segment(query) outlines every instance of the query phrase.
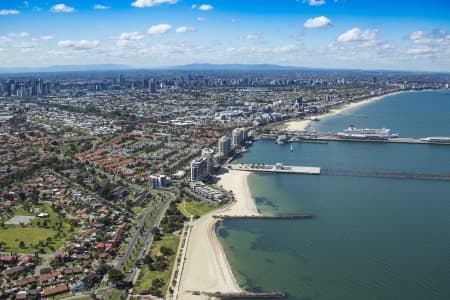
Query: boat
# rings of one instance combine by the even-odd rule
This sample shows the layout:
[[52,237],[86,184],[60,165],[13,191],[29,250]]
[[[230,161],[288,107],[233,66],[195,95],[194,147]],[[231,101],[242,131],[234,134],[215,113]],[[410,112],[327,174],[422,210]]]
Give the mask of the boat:
[[288,142],[299,142],[300,140],[300,138],[296,136],[294,136],[288,140],[290,141]]
[[339,138],[343,139],[364,140],[386,140],[398,137],[398,134],[392,134],[389,129],[385,128],[377,129],[366,128],[362,129],[356,128],[355,126],[351,125],[342,132],[339,132],[335,135]]
[[275,141],[276,144],[285,144],[287,141],[287,136],[285,135],[280,135]]

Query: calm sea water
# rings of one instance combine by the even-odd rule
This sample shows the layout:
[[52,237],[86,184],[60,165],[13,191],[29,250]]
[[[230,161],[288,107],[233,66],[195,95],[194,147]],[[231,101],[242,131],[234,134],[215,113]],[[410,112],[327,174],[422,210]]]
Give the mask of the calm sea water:
[[[450,182],[382,179],[375,178],[316,176],[278,174],[274,175],[254,175],[249,176],[250,188],[260,210],[265,214],[310,213],[318,216],[312,220],[244,220],[223,222],[217,229],[235,274],[244,288],[254,291],[268,291],[281,290],[288,293],[288,299],[450,299]],[[372,170],[399,170],[450,173],[450,146],[377,144],[333,142],[326,144],[296,144],[292,153],[287,145],[278,145],[268,141],[261,141],[254,144],[240,162],[276,163],[317,166],[321,167]],[[351,124],[361,127],[388,127],[406,137],[421,137],[437,135],[450,136],[450,93],[446,92],[401,93],[353,110],[340,116],[325,119],[315,124],[321,132],[341,130]]]

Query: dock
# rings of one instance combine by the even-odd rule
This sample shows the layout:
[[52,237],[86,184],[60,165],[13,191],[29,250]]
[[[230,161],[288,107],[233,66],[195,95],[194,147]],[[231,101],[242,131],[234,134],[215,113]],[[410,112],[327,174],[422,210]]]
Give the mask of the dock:
[[211,297],[222,299],[281,299],[286,297],[286,294],[282,292],[266,292],[268,293],[262,292],[258,293],[250,292],[228,293],[216,292],[193,292],[194,295],[198,295],[202,294]]
[[288,215],[278,215],[274,216],[260,215],[246,215],[240,216],[232,215],[234,216],[226,215],[214,215],[213,218],[226,220],[233,219],[262,219],[269,220],[267,219],[280,220],[284,220],[305,219],[311,219],[315,218],[315,216],[311,214],[290,214]]
[[[302,132],[279,132],[288,136],[294,136],[298,138],[298,140],[294,140],[288,139],[286,143],[298,142],[299,143],[312,143],[325,144],[330,141],[347,142],[372,143],[386,143],[409,144],[434,145],[443,145],[450,146],[450,137],[435,137],[419,138],[401,137],[385,139],[360,139],[342,138],[335,135],[328,134],[324,134],[306,135]],[[256,137],[255,136],[255,140],[276,140],[277,135],[261,135]]]
[[[383,170],[385,171],[371,170],[345,169],[322,168],[318,167],[292,166],[284,166],[280,162],[275,165],[255,164],[230,164],[229,167],[234,170],[255,172],[256,173],[276,173],[299,174],[311,175],[334,176],[366,177],[388,178],[395,179],[409,179],[420,180],[443,181],[450,181],[450,173],[413,172],[411,172],[400,170]],[[288,218],[286,215],[284,219]]]
[[446,145],[445,143],[441,143],[426,141],[422,139],[410,138],[402,138],[380,139],[357,139],[341,138],[336,136],[330,135],[325,135],[323,136],[317,136],[319,137],[309,139],[309,140],[320,141],[331,141],[350,142],[354,142],[381,143],[387,143],[410,144],[433,144]]
[[258,173],[284,173],[299,174],[316,175],[320,175],[321,171],[320,167],[300,166],[285,166],[280,163],[275,164],[277,165],[253,164],[230,164],[229,167],[234,170],[244,171],[248,171]]

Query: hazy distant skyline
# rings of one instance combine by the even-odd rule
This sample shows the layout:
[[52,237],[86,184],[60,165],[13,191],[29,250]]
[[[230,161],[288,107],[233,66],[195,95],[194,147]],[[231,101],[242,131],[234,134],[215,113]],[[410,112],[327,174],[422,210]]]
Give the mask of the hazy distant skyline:
[[443,71],[450,71],[450,2],[445,0],[416,1],[300,0],[211,0],[207,1],[165,0],[42,1],[38,0],[23,1],[7,0],[0,3],[0,59],[4,68],[78,64],[124,64],[137,67],[155,67],[199,63],[231,63],[274,64],[305,67]]

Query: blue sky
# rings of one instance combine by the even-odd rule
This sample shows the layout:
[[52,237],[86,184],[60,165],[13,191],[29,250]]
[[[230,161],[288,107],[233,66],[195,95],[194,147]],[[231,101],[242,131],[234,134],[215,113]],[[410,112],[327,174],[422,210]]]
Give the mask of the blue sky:
[[31,0],[27,1],[3,0],[0,4],[0,58],[3,67],[31,67],[66,64],[83,64],[116,63],[142,67],[154,67],[196,63],[266,63],[310,67],[444,71],[450,71],[450,0],[404,0],[400,1],[386,0],[369,1],[355,0],[155,0],[59,0]]

